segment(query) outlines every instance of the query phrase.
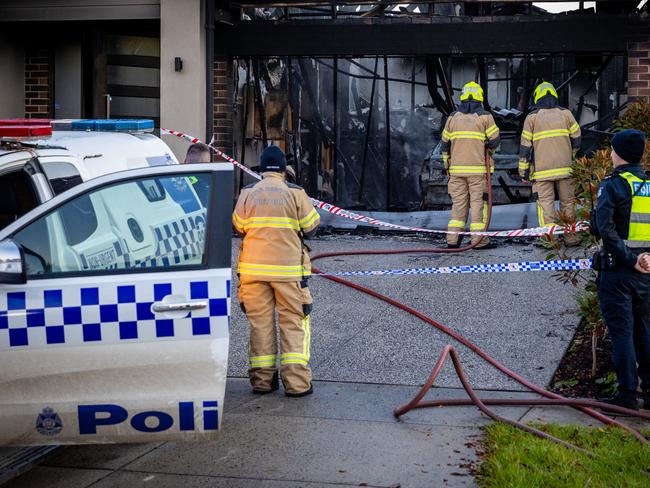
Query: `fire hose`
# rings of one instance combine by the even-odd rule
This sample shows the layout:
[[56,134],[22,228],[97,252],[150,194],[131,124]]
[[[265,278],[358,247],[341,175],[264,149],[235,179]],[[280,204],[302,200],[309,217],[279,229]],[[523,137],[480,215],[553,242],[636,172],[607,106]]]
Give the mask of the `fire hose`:
[[[544,396],[547,400],[480,399],[475,393],[464,374],[456,353],[451,346],[445,347],[428,380],[417,395],[410,402],[395,409],[394,414],[398,418],[412,409],[446,405],[474,405],[491,418],[502,421],[528,432],[582,452],[590,453],[520,422],[503,418],[489,409],[485,405],[565,405],[578,409],[604,424],[616,426],[626,430],[635,436],[643,444],[648,440],[638,431],[593,409],[593,407],[606,409],[620,413],[650,420],[650,414],[613,406],[601,402],[570,399],[549,391],[531,382],[497,361],[471,341],[441,323],[405,304],[368,288],[338,277],[322,274],[323,278],[339,283],[388,303],[420,319],[456,340],[510,378],[538,394]],[[433,384],[448,354],[450,354],[460,380],[471,400],[439,400],[420,403],[422,399]],[[311,257],[312,261],[332,257],[359,255],[380,255],[426,253],[456,253],[471,250],[479,244],[479,240],[471,244],[458,248],[423,248],[392,250],[363,250],[319,253]],[[485,226],[487,230],[491,218],[492,202],[491,174],[489,161],[486,156],[488,206]],[[324,273],[319,268],[313,268],[314,273]]]
[[[394,299],[363,286],[335,276],[323,274],[324,278],[349,287],[383,301],[416,317],[456,340],[510,378],[536,393],[546,398],[546,400],[536,399],[525,400],[503,399],[478,399],[470,395],[471,400],[439,400],[421,403],[420,401],[431,387],[437,375],[432,373],[429,380],[412,401],[395,409],[395,416],[399,417],[412,409],[446,405],[475,405],[491,417],[502,419],[492,412],[488,414],[486,405],[550,405],[564,405],[579,409],[602,423],[619,427],[626,430],[635,436],[640,441],[646,444],[647,440],[639,431],[592,409],[602,408],[621,414],[628,415],[650,420],[650,414],[644,413],[590,400],[570,399],[546,390],[521,376],[493,358],[471,341],[441,323],[409,306]],[[311,257],[312,261],[329,257],[356,255],[402,254],[419,253],[432,253],[453,251],[458,253],[459,249],[418,248],[419,249],[356,251],[348,251],[324,253],[318,254]],[[530,432],[530,428],[521,422],[509,421],[512,425]],[[313,271],[317,273],[323,273],[323,271],[314,267]],[[448,355],[443,351],[444,356]]]
[[[407,305],[373,290],[338,277],[326,274],[314,267],[313,271],[326,279],[344,285],[388,303],[416,317],[456,340],[510,378],[546,399],[482,399],[477,396],[465,376],[456,352],[451,346],[445,347],[428,380],[419,392],[410,402],[395,409],[394,414],[397,418],[413,409],[435,406],[474,405],[491,418],[502,421],[526,431],[590,455],[591,453],[517,421],[503,418],[487,408],[487,405],[565,405],[578,409],[604,424],[616,426],[630,432],[642,443],[648,443],[647,439],[638,431],[593,409],[597,408],[650,420],[650,415],[596,401],[580,399],[570,399],[546,390],[521,376],[493,358],[471,341],[439,322]],[[450,355],[459,378],[471,400],[446,399],[426,402],[421,401],[433,384],[448,354]],[[458,253],[476,248],[482,239],[478,239],[466,246],[457,248],[423,248],[392,250],[368,250],[321,253],[311,257],[312,261],[330,257],[358,255],[380,255],[426,253]],[[397,225],[388,224],[343,210],[328,204],[311,199],[317,207],[334,214],[355,220],[365,221],[397,229],[418,230],[429,232],[442,232],[427,229],[407,228]],[[486,150],[487,210],[485,229],[489,227],[492,210],[491,168]],[[259,179],[261,177],[212,145],[208,144],[216,153],[246,172]],[[201,142],[198,138],[172,130],[162,129],[163,132],[194,142]],[[509,231],[504,235],[515,237],[530,235],[525,230]],[[551,226],[549,233],[563,232],[556,226]],[[583,226],[572,226],[569,231],[581,230]],[[490,234],[486,232],[469,232],[473,235]],[[457,234],[461,236],[464,232],[443,232]]]

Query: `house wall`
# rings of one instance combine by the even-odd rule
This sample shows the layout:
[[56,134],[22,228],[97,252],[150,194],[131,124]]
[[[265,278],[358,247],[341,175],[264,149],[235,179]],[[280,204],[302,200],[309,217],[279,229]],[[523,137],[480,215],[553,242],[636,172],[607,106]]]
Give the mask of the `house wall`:
[[214,68],[213,72],[214,82],[214,137],[215,145],[225,152],[235,157],[233,153],[233,113],[234,107],[233,64],[228,58],[222,57],[217,57],[214,62]]
[[27,47],[25,52],[24,73],[24,116],[27,118],[49,118],[53,117],[53,96],[52,91],[53,87],[54,69],[53,54],[52,49],[39,47]]
[[[182,2],[175,0],[161,0],[160,5],[161,18],[160,23],[161,50],[160,61],[160,107],[161,127],[178,130],[206,140],[206,67],[204,11],[202,0],[186,0]],[[164,140],[172,149],[179,160],[183,161],[188,143],[173,136],[163,136]],[[182,71],[175,72],[175,57],[181,57],[183,64]]]
[[650,29],[648,29],[647,36],[644,40],[637,42],[630,42],[628,50],[628,95],[630,100],[645,100],[650,102]]

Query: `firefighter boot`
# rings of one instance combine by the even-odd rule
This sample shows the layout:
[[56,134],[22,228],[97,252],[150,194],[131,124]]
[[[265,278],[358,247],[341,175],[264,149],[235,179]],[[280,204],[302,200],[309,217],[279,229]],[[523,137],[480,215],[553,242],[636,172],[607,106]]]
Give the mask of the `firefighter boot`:
[[253,388],[252,391],[255,394],[264,395],[278,390],[279,388],[279,378],[277,370],[273,375],[271,382],[271,385],[270,389],[261,389]]
[[287,391],[285,393],[286,396],[292,398],[297,398],[307,396],[312,394],[313,392],[313,384],[311,384],[308,390],[303,392],[298,393],[294,393]]

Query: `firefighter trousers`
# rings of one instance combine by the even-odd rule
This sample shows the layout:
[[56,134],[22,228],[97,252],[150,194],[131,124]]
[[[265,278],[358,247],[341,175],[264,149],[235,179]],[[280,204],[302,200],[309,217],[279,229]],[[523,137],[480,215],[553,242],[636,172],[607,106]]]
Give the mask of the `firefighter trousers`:
[[[448,185],[448,192],[452,201],[451,218],[448,224],[448,231],[464,231],[466,227],[466,223],[468,211],[471,207],[471,218],[470,231],[481,231],[485,230],[487,215],[487,183],[485,174],[479,174],[470,176],[460,176],[450,175]],[[488,237],[472,236],[471,241],[472,245],[478,242],[479,247],[489,244]],[[447,243],[451,245],[457,245],[460,237],[458,234],[447,234]]]
[[555,207],[555,194],[557,190],[560,202],[560,210],[569,220],[575,220],[575,189],[572,177],[559,180],[551,181],[533,181],[533,193],[536,197],[537,203],[537,211],[539,226],[546,226],[558,223],[558,216]]
[[280,342],[280,373],[285,390],[290,393],[303,393],[311,388],[312,374],[309,364],[310,358],[310,316],[312,299],[308,286],[303,287],[299,281],[278,282],[255,281],[240,283],[238,294],[239,300],[250,324],[249,349],[249,376],[252,388],[259,391],[267,391],[271,389],[273,377],[277,372],[277,336],[275,322],[275,311],[277,307]]

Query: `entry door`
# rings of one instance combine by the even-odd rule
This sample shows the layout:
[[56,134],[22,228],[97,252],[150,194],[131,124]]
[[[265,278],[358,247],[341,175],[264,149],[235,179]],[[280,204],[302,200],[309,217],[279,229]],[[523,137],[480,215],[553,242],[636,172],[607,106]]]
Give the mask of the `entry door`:
[[0,239],[11,238],[22,247],[27,268],[26,285],[0,285],[0,444],[11,445],[117,442],[148,442],[167,439],[211,438],[217,433],[221,424],[227,368],[230,310],[230,217],[232,197],[232,166],[221,164],[156,167],[108,175],[80,185],[54,198],[0,232]]

